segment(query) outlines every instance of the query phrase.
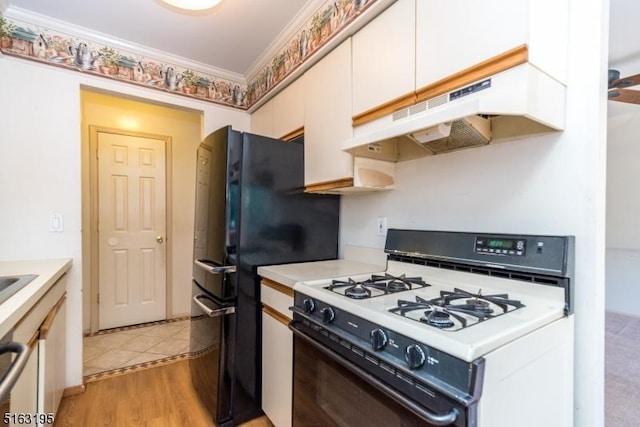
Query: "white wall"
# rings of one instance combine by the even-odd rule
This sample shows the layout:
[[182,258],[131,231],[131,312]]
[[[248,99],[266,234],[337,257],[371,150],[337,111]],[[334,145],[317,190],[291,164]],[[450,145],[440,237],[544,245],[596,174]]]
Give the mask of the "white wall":
[[[640,106],[610,101],[608,105],[607,185],[606,295],[606,310],[640,316],[640,306],[636,303],[640,298],[640,116]],[[624,76],[636,74],[640,68],[640,59],[622,64],[612,65]]]
[[[79,73],[4,56],[0,58],[0,163],[0,259],[8,260],[69,257],[74,259],[67,290],[69,304],[67,322],[68,350],[66,387],[82,384],[82,338],[81,217],[81,133],[80,86],[85,85],[155,101],[204,111],[204,134],[230,123],[239,130],[249,129],[249,114],[207,103]],[[52,212],[63,213],[65,230],[61,233],[48,233],[48,215]]]
[[384,238],[375,235],[376,216],[387,216],[389,227],[423,229],[576,235],[575,368],[575,425],[582,427],[600,427],[604,424],[603,391],[604,342],[604,251],[606,131],[605,64],[608,28],[608,2],[599,0],[584,2],[572,0],[570,15],[569,66],[566,131],[558,133],[416,160],[397,164],[397,188],[391,192],[343,197],[341,221],[341,244],[377,247],[384,247]]

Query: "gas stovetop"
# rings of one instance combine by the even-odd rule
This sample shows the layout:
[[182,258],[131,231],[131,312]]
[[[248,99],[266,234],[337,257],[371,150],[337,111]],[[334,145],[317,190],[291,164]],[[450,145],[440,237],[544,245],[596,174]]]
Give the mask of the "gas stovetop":
[[390,295],[398,296],[397,306],[389,309],[390,312],[443,330],[456,331],[480,322],[488,320],[524,306],[520,301],[511,299],[507,293],[489,294],[483,294],[481,289],[471,291],[454,287],[452,290],[439,290],[439,296],[433,298],[417,295],[404,299],[401,295],[407,291],[418,290],[431,286],[420,276],[409,276],[405,273],[394,275],[386,273],[374,274],[364,279],[355,279],[350,277],[345,279],[333,279],[325,289],[355,300],[359,300]]
[[564,289],[548,286],[535,286],[519,281],[394,261],[389,261],[387,270],[376,274],[297,283],[293,289],[325,307],[331,307],[338,319],[340,313],[348,313],[374,323],[382,327],[402,333],[408,337],[466,360],[471,361],[489,351],[564,315]]

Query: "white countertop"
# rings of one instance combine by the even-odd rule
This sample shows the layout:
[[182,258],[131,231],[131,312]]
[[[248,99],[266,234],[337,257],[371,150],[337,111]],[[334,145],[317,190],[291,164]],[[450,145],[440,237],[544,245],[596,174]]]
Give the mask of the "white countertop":
[[366,273],[378,272],[384,270],[386,266],[379,264],[368,263],[360,261],[340,259],[338,260],[322,261],[291,264],[287,264],[259,267],[257,271],[260,276],[274,281],[292,288],[297,282],[336,278]]
[[51,287],[71,266],[72,261],[69,257],[62,259],[38,260],[12,261],[0,261],[0,276],[9,276],[29,274],[35,274],[39,276],[11,296],[0,305],[0,337],[2,337],[15,326],[18,321],[30,310]]

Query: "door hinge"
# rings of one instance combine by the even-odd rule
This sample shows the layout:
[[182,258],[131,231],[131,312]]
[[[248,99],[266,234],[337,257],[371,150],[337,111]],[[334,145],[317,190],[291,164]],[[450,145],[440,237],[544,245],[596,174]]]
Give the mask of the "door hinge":
[[97,304],[101,303],[100,302],[100,295],[98,292],[97,297]]

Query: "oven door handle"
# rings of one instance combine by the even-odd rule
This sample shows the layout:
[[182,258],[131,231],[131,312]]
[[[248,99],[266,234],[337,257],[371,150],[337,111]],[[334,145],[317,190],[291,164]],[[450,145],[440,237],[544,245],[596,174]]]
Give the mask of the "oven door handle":
[[226,315],[235,313],[235,306],[220,306],[220,308],[213,309],[204,304],[200,299],[205,299],[215,304],[215,302],[209,298],[202,294],[200,294],[193,297],[193,300],[208,317],[218,317]]
[[440,415],[427,410],[408,400],[400,393],[388,386],[353,363],[341,357],[329,349],[323,346],[296,327],[296,321],[292,321],[289,325],[290,330],[297,336],[331,359],[340,364],[356,375],[382,392],[426,421],[436,426],[446,426],[454,423],[460,414],[456,408],[452,408],[448,413]]
[[0,354],[9,353],[16,353],[16,357],[9,367],[9,369],[3,377],[0,383],[0,402],[4,402],[13,387],[20,376],[28,361],[31,351],[30,347],[24,343],[14,342],[9,342],[4,344],[0,345]]

